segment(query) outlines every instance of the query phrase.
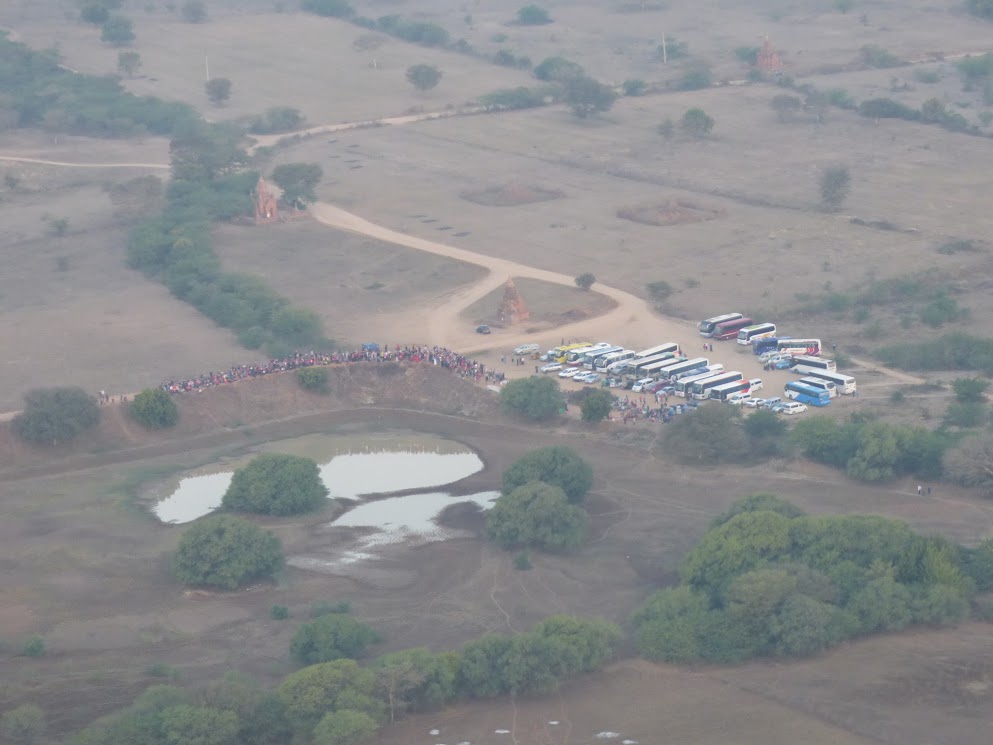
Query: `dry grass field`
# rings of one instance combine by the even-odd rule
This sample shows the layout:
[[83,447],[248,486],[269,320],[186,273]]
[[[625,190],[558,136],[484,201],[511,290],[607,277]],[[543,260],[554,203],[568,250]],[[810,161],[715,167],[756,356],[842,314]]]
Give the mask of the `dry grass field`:
[[[36,661],[1,652],[0,708],[40,700],[55,738],[129,702],[150,683],[149,665],[165,663],[194,685],[237,667],[272,684],[291,669],[286,650],[295,625],[269,620],[272,604],[288,605],[299,620],[316,598],[350,599],[357,615],[385,632],[384,650],[420,645],[449,649],[483,632],[523,630],[551,612],[601,616],[623,623],[649,592],[674,580],[680,559],[713,517],[741,495],[774,491],[813,513],[869,512],[907,520],[917,529],[972,544],[993,534],[993,505],[944,484],[926,501],[902,480],[876,488],[854,484],[838,471],[797,461],[744,468],[681,469],[649,455],[654,429],[590,432],[568,423],[551,432],[502,421],[488,393],[413,374],[400,381],[350,378],[336,397],[314,400],[285,375],[185,399],[178,432],[145,434],[113,408],[94,437],[53,454],[17,445],[0,429],[0,640],[17,643],[29,634],[44,634],[51,653]],[[669,282],[664,313],[690,321],[732,308],[775,320],[791,335],[814,335],[861,355],[883,340],[911,340],[934,332],[916,320],[922,298],[903,297],[858,318],[851,307],[817,315],[802,309],[833,293],[861,291],[874,279],[923,277],[921,293],[944,290],[972,314],[952,327],[982,332],[993,309],[989,175],[993,170],[991,139],[898,120],[874,121],[837,108],[783,122],[769,106],[785,89],[766,82],[623,98],[606,114],[579,121],[561,106],[332,133],[281,146],[262,169],[297,160],[323,166],[319,198],[401,232],[572,276],[590,271],[604,284],[646,296],[646,282]],[[475,538],[392,550],[378,565],[334,573],[289,568],[279,582],[229,594],[185,593],[169,577],[168,558],[181,532],[151,519],[139,495],[186,471],[316,432],[355,438],[392,431],[456,439],[481,453],[487,468],[458,487],[466,492],[495,487],[502,469],[530,448],[567,442],[592,461],[596,474],[592,539],[576,558],[536,556],[532,572],[516,572],[510,556]],[[753,663],[733,668],[680,669],[627,660],[541,700],[470,703],[383,730],[380,743],[588,744],[603,730],[643,743],[976,745],[990,729],[990,626],[970,623],[958,629],[906,633],[849,643],[817,659]],[[551,2],[552,25],[528,28],[511,23],[517,7],[493,1],[356,0],[357,13],[373,18],[392,13],[441,25],[482,53],[574,58],[595,78],[615,84],[637,77],[660,89],[703,62],[717,81],[742,81],[748,71],[733,52],[771,38],[795,82],[847,90],[856,100],[887,96],[916,107],[934,97],[975,125],[987,107],[980,90],[964,91],[953,57],[992,48],[993,30],[952,4],[860,0],[845,14],[830,0]],[[117,393],[252,359],[230,335],[123,265],[128,224],[160,204],[121,196],[131,178],[165,172],[154,168],[80,168],[0,161],[0,219],[0,345],[5,351],[0,407],[11,410],[29,387],[70,383]],[[212,0],[207,24],[183,24],[164,2],[127,0],[144,66],[128,89],[189,102],[213,120],[243,118],[277,105],[298,107],[311,126],[459,107],[495,89],[535,84],[531,74],[451,52],[428,49],[266,0]],[[482,268],[299,221],[261,228],[219,225],[215,241],[225,268],[262,275],[274,289],[323,315],[331,337],[405,344],[425,328],[423,318],[482,279]],[[71,0],[13,0],[0,4],[0,24],[34,47],[57,44],[67,67],[95,74],[115,74],[117,52],[77,20]],[[101,141],[16,132],[0,134],[0,155],[77,163],[167,163],[167,141]],[[519,289],[539,317],[604,311],[598,295],[523,279]],[[328,550],[326,518],[273,522],[293,559],[321,558]],[[851,193],[835,214],[819,210],[819,174],[834,164],[850,169]],[[861,369],[859,407],[887,416],[893,378]],[[408,65],[436,64],[445,74],[436,90],[416,94],[403,77]],[[230,104],[216,109],[203,96],[204,58],[213,74],[235,82]],[[697,106],[717,121],[709,138],[679,134],[678,119]],[[865,70],[860,49],[875,44],[913,66]],[[904,416],[935,419],[944,398],[907,399]],[[451,319],[468,327],[495,307],[499,290]],[[662,34],[690,52],[663,65],[656,52]],[[944,254],[937,249],[952,240],[972,240],[976,250]],[[529,191],[555,199],[487,199]],[[458,527],[479,530],[479,515],[460,516]],[[673,139],[657,133],[666,118],[678,123]],[[492,348],[481,357],[494,365],[507,350]],[[716,356],[741,361],[733,344]],[[679,219],[625,219],[675,213]],[[831,407],[848,414],[856,401]]]

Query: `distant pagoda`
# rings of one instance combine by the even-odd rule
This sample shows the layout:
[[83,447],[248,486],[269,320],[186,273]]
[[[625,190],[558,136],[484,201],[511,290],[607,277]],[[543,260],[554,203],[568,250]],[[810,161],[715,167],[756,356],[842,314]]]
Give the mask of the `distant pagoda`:
[[529,311],[527,305],[519,293],[512,279],[508,279],[505,286],[504,294],[497,311],[498,318],[500,323],[506,325],[513,325],[528,320],[529,316]]

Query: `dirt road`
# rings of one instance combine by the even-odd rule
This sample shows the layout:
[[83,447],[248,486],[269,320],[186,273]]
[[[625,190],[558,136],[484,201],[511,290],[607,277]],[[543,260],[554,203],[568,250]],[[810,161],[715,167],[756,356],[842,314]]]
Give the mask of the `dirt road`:
[[5,162],[16,162],[74,168],[98,168],[102,169],[115,168],[136,168],[162,170],[169,170],[170,166],[166,164],[140,163],[78,163],[48,160],[15,156],[0,156],[0,161]]

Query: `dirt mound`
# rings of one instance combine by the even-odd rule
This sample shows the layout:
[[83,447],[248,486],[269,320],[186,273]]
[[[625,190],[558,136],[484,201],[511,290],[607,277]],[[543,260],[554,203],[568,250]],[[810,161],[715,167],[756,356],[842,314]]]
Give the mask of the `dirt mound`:
[[460,196],[467,201],[486,206],[515,206],[552,200],[564,197],[565,193],[559,190],[550,190],[535,186],[530,186],[515,182],[493,186],[481,190],[470,192],[463,192]]
[[660,204],[649,204],[618,209],[616,213],[618,217],[643,224],[658,226],[667,226],[707,221],[722,218],[727,214],[724,209],[704,207],[688,200],[669,200]]

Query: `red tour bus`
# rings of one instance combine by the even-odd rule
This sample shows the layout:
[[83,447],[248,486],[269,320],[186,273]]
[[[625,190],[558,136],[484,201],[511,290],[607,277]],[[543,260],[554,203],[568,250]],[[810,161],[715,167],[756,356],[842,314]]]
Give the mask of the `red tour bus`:
[[738,319],[725,322],[718,325],[713,332],[713,338],[719,340],[724,340],[737,338],[739,330],[755,323],[752,319],[745,317]]

